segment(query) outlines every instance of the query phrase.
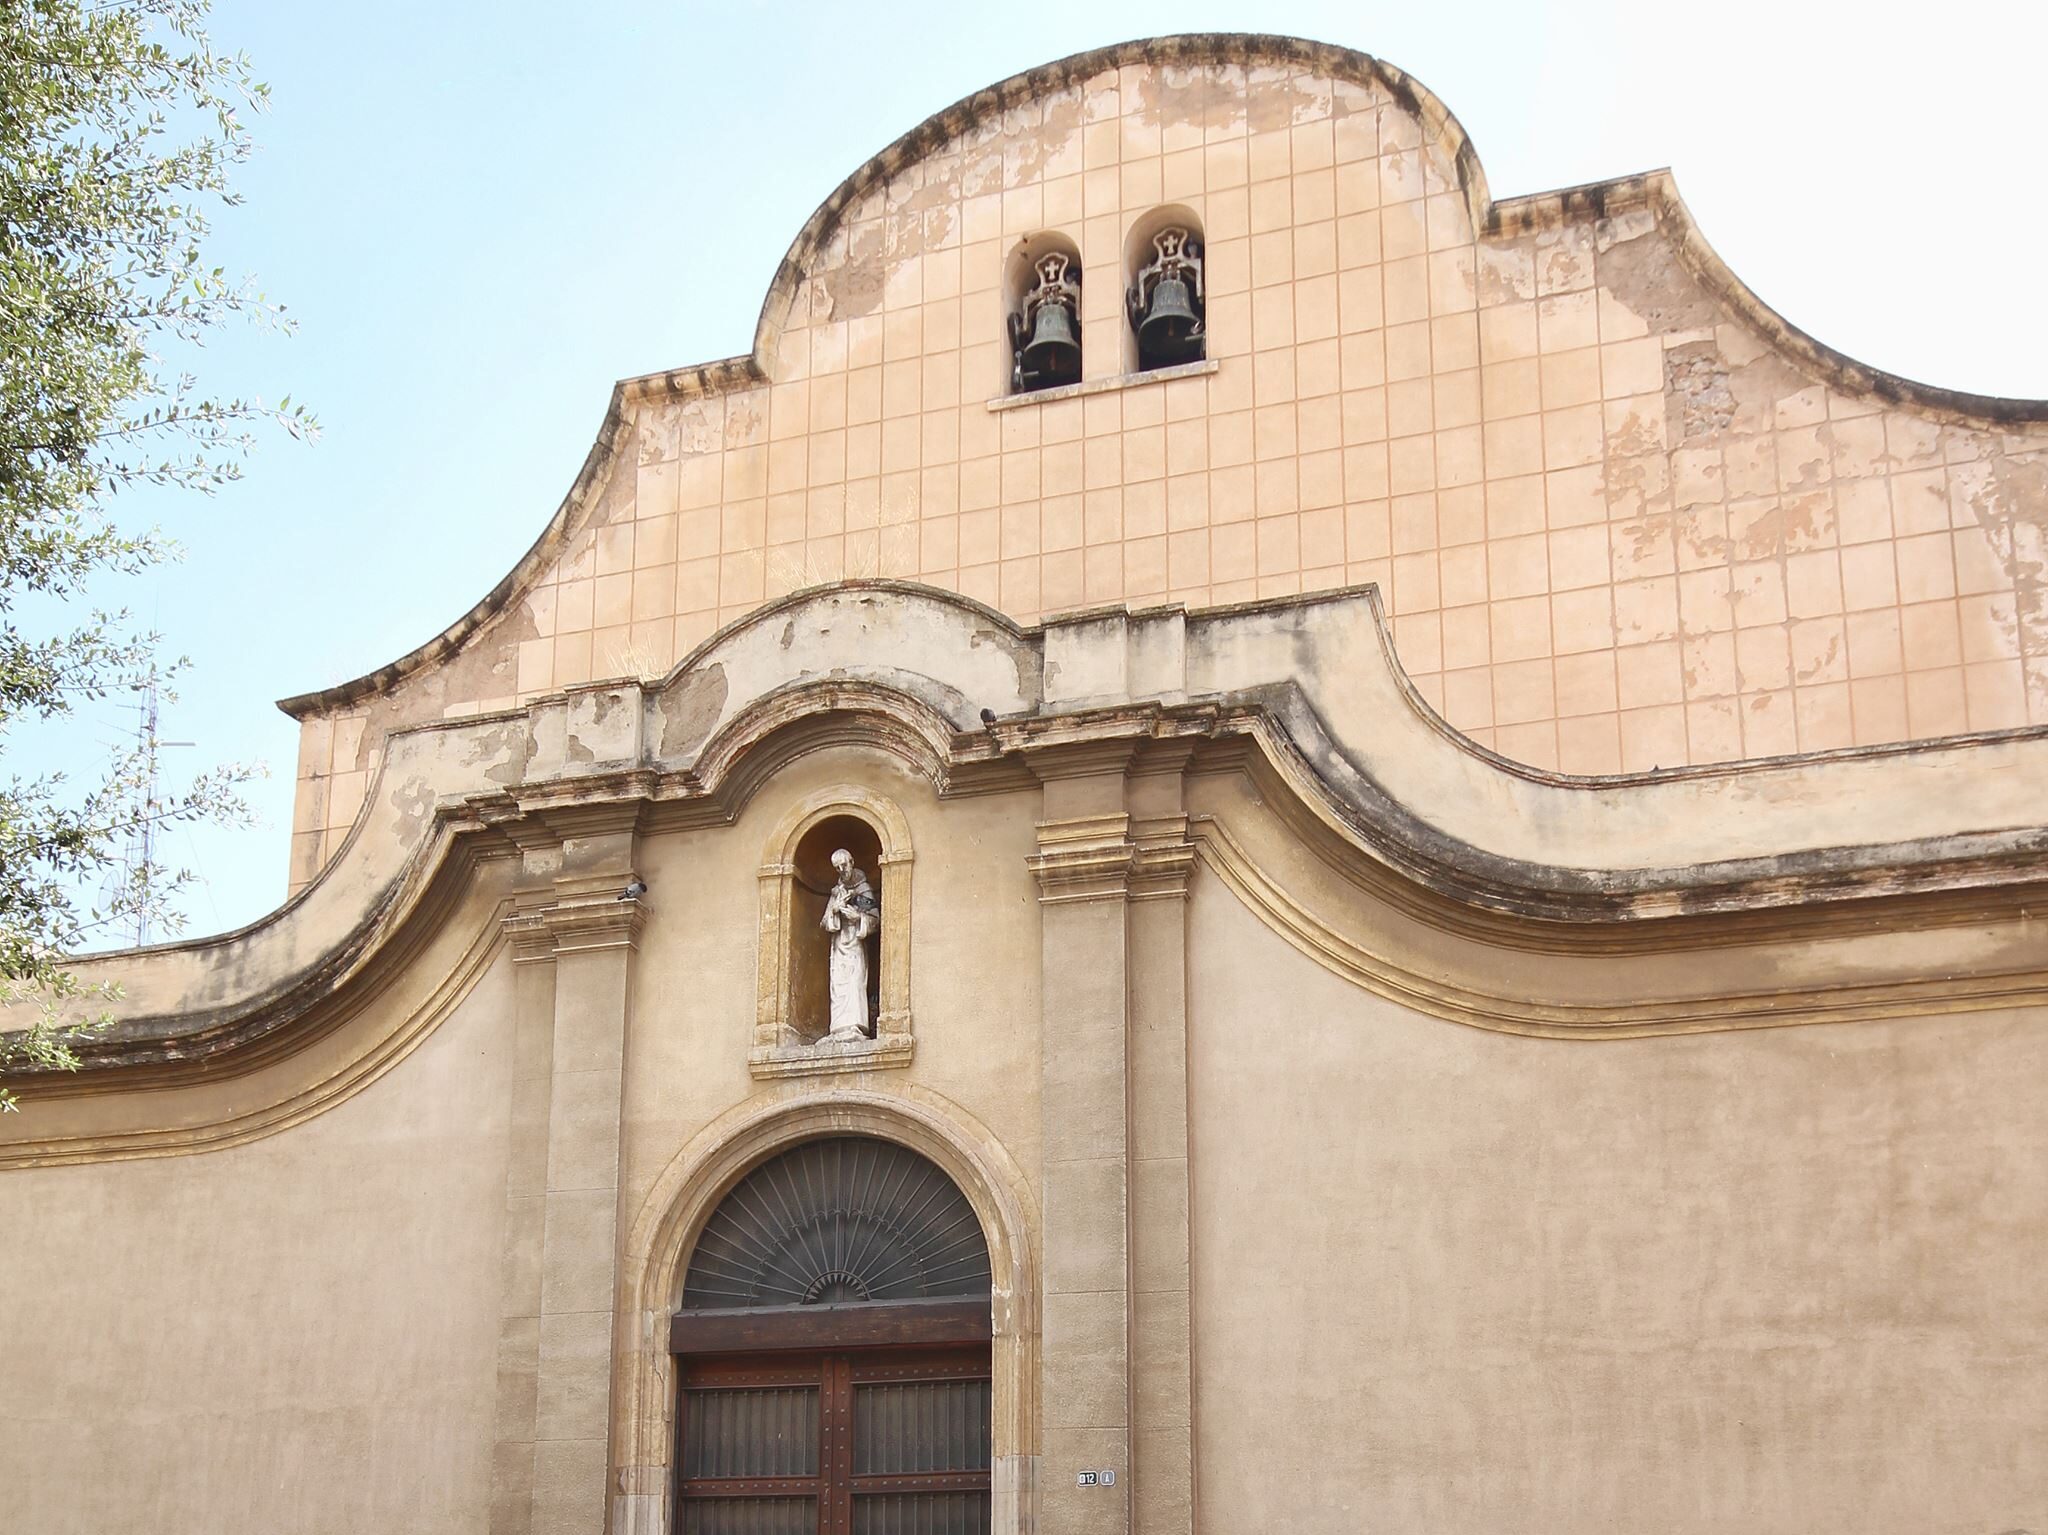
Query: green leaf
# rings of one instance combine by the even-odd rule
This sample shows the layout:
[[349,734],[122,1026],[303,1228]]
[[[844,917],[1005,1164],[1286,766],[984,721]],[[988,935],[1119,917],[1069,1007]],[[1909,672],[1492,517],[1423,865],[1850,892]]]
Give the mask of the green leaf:
[[[182,665],[157,659],[154,634],[133,632],[125,614],[93,611],[67,626],[61,615],[100,576],[130,574],[177,555],[175,546],[152,530],[124,531],[113,516],[121,492],[139,483],[207,491],[236,478],[259,423],[309,438],[317,427],[301,406],[201,395],[191,375],[165,372],[159,357],[169,340],[198,343],[226,323],[284,324],[282,310],[208,256],[210,209],[238,202],[227,172],[253,150],[241,109],[262,110],[268,94],[244,54],[220,54],[206,30],[207,0],[0,0],[0,750],[24,728],[60,726],[78,702],[168,683]],[[141,825],[244,818],[241,768],[212,769],[179,794],[152,791],[146,751],[124,754],[97,783],[76,787],[58,773],[23,780],[0,769],[0,1000],[31,1021],[0,1039],[0,1111],[16,1107],[9,1083],[38,1072],[77,1069],[76,1049],[97,1024],[64,957],[145,917],[163,925],[174,915],[168,900],[191,876],[127,854]],[[14,621],[30,595],[46,627],[32,630]],[[80,894],[118,869],[98,900]]]

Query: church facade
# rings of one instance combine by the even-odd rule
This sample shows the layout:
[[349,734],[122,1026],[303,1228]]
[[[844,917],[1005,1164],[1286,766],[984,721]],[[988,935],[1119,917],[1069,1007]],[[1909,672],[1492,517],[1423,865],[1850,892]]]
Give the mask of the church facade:
[[379,672],[283,703],[302,728],[288,902],[244,931],[84,963],[124,995],[75,1076],[18,1080],[24,1111],[0,1125],[2,1487],[21,1531],[1154,1535],[1259,1531],[2009,1531],[2048,1528],[2048,861],[2048,404],[1941,392],[1844,359],[1765,308],[1714,256],[1664,173],[1498,201],[1457,121],[1419,82],[1366,55],[1279,38],[1203,35],[1120,45],[1016,76],[931,117],[835,190],[774,273],[750,355],[620,383],[583,471],[526,558],[455,627]]

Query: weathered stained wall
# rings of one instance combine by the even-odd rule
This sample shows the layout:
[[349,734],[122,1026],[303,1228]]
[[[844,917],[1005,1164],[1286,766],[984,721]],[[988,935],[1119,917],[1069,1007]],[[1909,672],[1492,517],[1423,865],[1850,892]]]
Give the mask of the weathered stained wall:
[[[2030,1102],[2048,1064],[2040,1009],[1606,1043],[1522,1039],[1423,1016],[1344,982],[1287,945],[1206,867],[1186,908],[1192,1357],[1201,1533],[1280,1528],[1343,1535],[1361,1528],[1988,1531],[2038,1527],[2048,1475],[2034,1429],[2048,1411],[2048,1308],[2032,1279],[2048,1255],[2048,1136]],[[501,1271],[521,1260],[498,1236],[507,1165],[524,1156],[510,1052],[513,968],[503,959],[394,1072],[310,1122],[224,1152],[0,1176],[0,1212],[26,1241],[5,1284],[16,1335],[0,1357],[0,1460],[23,1530],[484,1529],[492,1507]],[[773,774],[733,826],[649,838],[619,1146],[622,1211],[657,1203],[685,1148],[734,1113],[811,1087],[750,1078],[755,874],[788,807],[833,784],[860,783],[903,807],[916,848],[916,1059],[908,1071],[821,1079],[831,1089],[920,1095],[988,1128],[1037,1188],[1043,1137],[1074,1132],[1069,1107],[1039,1097],[1041,910],[1026,861],[1042,811],[1037,792],[942,801],[893,755],[850,745],[808,754]],[[1200,803],[1249,836],[1258,814],[1227,778],[1206,782]],[[1048,1335],[1047,1409],[1069,1411],[1078,1356]],[[1662,961],[1739,987],[1754,967],[1733,950]],[[1131,1209],[1140,1231],[1170,1225],[1177,1208],[1141,1199]],[[1269,826],[1251,840],[1262,859],[1286,845]],[[604,1382],[610,1360],[569,1360]],[[1167,978],[1135,973],[1146,998]]]
[[[991,1246],[993,1527],[1010,1535],[1165,1535],[1258,1529],[2011,1531],[2039,1521],[2048,1308],[2031,1283],[2048,1251],[2048,1136],[2030,1109],[2044,1061],[2042,735],[1569,784],[1486,759],[1411,704],[1364,596],[1069,621],[1026,634],[962,599],[904,586],[814,592],[738,626],[659,691],[620,684],[395,736],[372,809],[329,878],[249,932],[85,963],[86,978],[123,981],[122,1019],[75,1079],[23,1081],[26,1113],[0,1127],[0,1217],[36,1236],[0,1296],[25,1339],[0,1356],[0,1474],[37,1483],[33,1529],[486,1528],[512,1535],[663,1531],[675,1431],[667,1328],[698,1221],[763,1155],[816,1134],[880,1133],[941,1161],[976,1208]],[[783,863],[814,824],[852,809],[871,815],[886,852],[884,930],[908,952],[908,1036],[822,1049],[778,1034]],[[106,1442],[143,1445],[109,1472]]]
[[341,1534],[369,1529],[430,1535],[485,1529],[490,1505],[507,1111],[511,1099],[510,964],[501,961],[397,1070],[291,1131],[212,1153],[8,1172],[0,1181],[7,1339],[0,1349],[0,1486],[6,1487],[6,1528],[29,1535],[122,1528],[185,1535],[266,1530]]
[[[626,392],[619,453],[577,504],[552,559],[453,653],[352,700],[307,705],[290,879],[301,887],[340,846],[391,725],[493,709],[594,677],[659,674],[720,625],[789,589],[855,575],[909,576],[979,597],[1021,619],[1100,602],[1213,604],[1372,580],[1387,595],[1402,662],[1450,723],[1518,762],[1599,774],[2048,722],[2048,608],[2041,583],[2048,486],[2043,427],[1887,400],[1895,384],[1831,362],[1680,248],[1695,236],[1661,181],[1499,204],[1493,230],[1475,164],[1410,83],[1340,49],[1267,57],[1242,38],[1214,44],[1215,64],[1132,62],[1059,72],[975,115],[825,221],[768,302],[764,383],[739,368],[646,381]],[[1207,234],[1211,374],[1118,388],[1125,233],[1163,203],[1190,209]],[[1084,255],[1086,373],[1101,392],[1003,409],[1002,262],[1022,237],[1042,229],[1068,233]]]
[[1193,1298],[1200,1510],[1205,1531],[1611,1530],[1800,1535],[1817,1530],[2008,1532],[2047,1524],[2048,1302],[2037,1279],[2048,1259],[2048,1136],[2036,1103],[2048,1056],[2039,1010],[1582,1046],[1450,1026],[1346,986],[1298,955],[1213,883],[1196,885],[1189,942]]

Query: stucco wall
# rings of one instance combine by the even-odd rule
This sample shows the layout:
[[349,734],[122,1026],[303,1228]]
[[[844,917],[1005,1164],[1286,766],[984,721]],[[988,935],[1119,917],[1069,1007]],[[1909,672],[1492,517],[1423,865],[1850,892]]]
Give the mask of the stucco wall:
[[510,1078],[510,965],[501,959],[415,1053],[353,1097],[287,1132],[217,1152],[11,1172],[0,1180],[6,1334],[0,1353],[0,1526],[29,1535],[128,1529],[182,1535],[261,1530],[348,1535],[369,1529],[427,1535],[484,1530],[488,1521]]
[[[2039,909],[2039,736],[1582,786],[1507,771],[1408,712],[1358,597],[1208,619],[1072,623],[1026,641],[983,611],[914,591],[862,589],[811,596],[736,633],[656,697],[625,686],[396,738],[377,810],[331,877],[254,931],[88,965],[129,985],[123,1031],[77,1080],[31,1083],[6,1139],[0,1219],[25,1236],[0,1282],[14,1331],[0,1357],[0,1483],[20,1488],[24,1530],[452,1529],[663,1532],[673,1425],[666,1326],[697,1215],[775,1146],[855,1127],[944,1158],[990,1235],[995,1529],[1188,1535],[1269,1529],[2000,1532],[2040,1526],[2048,1400],[2048,1138],[2034,1105],[2048,1060]],[[850,802],[884,807],[889,847],[911,852],[912,897],[883,920],[910,933],[913,1060],[878,1040],[840,1053],[763,1041],[763,880],[809,822]],[[1258,734],[1225,727],[1208,694],[1268,700]],[[1115,1468],[1122,1503],[1076,1472]]]
[[[1020,619],[1102,602],[1215,604],[1372,581],[1387,595],[1402,663],[1451,724],[1519,762],[1601,774],[2048,722],[2048,616],[2040,585],[2048,496],[2043,427],[1923,403],[1795,337],[1722,273],[1661,180],[1492,204],[1463,135],[1410,80],[1336,49],[1297,63],[1225,39],[1212,62],[1098,62],[946,117],[924,151],[862,189],[798,243],[765,312],[758,372],[680,373],[627,392],[619,438],[543,562],[454,650],[351,701],[307,706],[292,859],[294,889],[325,865],[353,820],[389,727],[499,707],[592,678],[658,675],[721,625],[794,588],[851,576],[909,576],[980,598]],[[1169,203],[1192,212],[1208,239],[1210,375],[1121,387],[1125,239],[1134,224]],[[1047,229],[1068,235],[1083,254],[1085,372],[1101,392],[1005,409],[1002,266],[1022,238]]]
[[1199,1485],[1203,1531],[1607,1530],[1809,1535],[1816,1531],[2009,1531],[2048,1524],[2048,1297],[2048,1134],[2037,1108],[2048,1048],[2040,1014],[1994,1013],[1596,1044],[1517,1038],[1425,1018],[1348,986],[1284,945],[1212,878],[1196,883],[1189,938],[1193,1292]]

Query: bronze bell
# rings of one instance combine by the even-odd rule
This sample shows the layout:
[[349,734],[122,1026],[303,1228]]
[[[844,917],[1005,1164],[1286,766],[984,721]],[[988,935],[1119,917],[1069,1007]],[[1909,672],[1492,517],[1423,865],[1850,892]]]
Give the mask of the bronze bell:
[[1186,360],[1198,354],[1200,317],[1192,306],[1186,282],[1175,272],[1161,277],[1152,290],[1149,305],[1137,332],[1141,356],[1163,362]]
[[1046,302],[1039,305],[1033,317],[1032,338],[1023,348],[1020,358],[1020,370],[1026,383],[1032,388],[1047,387],[1078,381],[1081,369],[1081,354],[1071,312],[1064,303]]

